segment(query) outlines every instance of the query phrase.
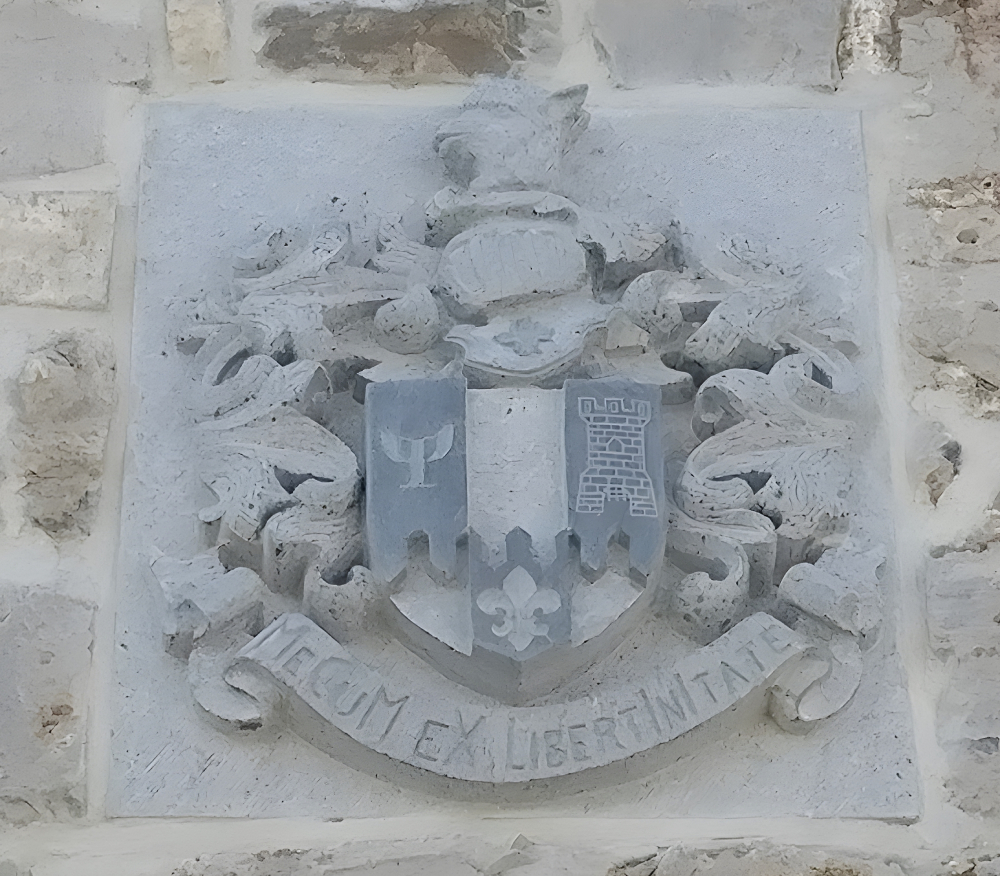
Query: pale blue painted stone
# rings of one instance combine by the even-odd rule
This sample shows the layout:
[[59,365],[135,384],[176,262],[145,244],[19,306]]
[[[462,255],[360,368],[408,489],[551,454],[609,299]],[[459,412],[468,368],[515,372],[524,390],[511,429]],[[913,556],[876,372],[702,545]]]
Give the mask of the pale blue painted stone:
[[620,532],[628,537],[632,566],[648,575],[662,556],[666,516],[664,488],[660,387],[614,378],[595,380],[568,380],[565,384],[566,414],[566,451],[570,525],[580,540],[582,561],[594,569],[604,565],[609,540]]
[[365,399],[366,447],[366,507],[368,562],[378,577],[389,581],[406,567],[408,538],[421,531],[428,537],[431,562],[445,572],[455,574],[457,540],[467,524],[465,382],[462,378],[387,381],[368,386]]

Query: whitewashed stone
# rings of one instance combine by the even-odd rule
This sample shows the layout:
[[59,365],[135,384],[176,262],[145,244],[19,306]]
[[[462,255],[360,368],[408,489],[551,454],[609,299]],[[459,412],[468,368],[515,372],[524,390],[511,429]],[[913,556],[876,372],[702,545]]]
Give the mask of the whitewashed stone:
[[[256,852],[206,854],[184,862],[172,876],[321,876],[334,872],[352,876],[368,872],[381,876],[394,872],[403,876],[429,876],[436,873],[448,876],[500,876],[511,871],[530,876],[702,876],[713,871],[718,876],[794,876],[806,872],[833,876],[838,873],[859,876],[900,876],[931,871],[897,855],[825,846],[788,846],[761,839],[707,843],[675,843],[665,847],[622,839],[598,841],[582,836],[562,844],[520,834],[505,844],[486,836],[427,837],[416,840],[358,840],[323,849],[276,849],[271,846]],[[987,859],[987,851],[974,862],[954,855],[955,867],[966,865],[969,876],[994,876],[995,859]]]
[[606,328],[607,333],[604,344],[606,355],[617,356],[638,355],[646,351],[650,338],[649,333],[640,328],[620,312],[616,311],[611,315]]
[[825,552],[815,564],[799,564],[794,566],[783,576],[779,589],[779,596],[816,618],[827,621],[842,630],[860,637],[874,632],[881,622],[881,600],[877,589],[879,573],[886,561],[885,549],[875,548],[862,554],[841,547]]
[[[685,574],[676,584],[671,595],[671,607],[698,641],[713,641],[731,624],[732,617],[742,614],[749,604],[750,590],[750,564],[743,547],[727,538],[700,532],[692,528],[681,528],[668,533],[666,549],[671,563]],[[711,574],[720,564],[724,565],[726,575]]]
[[[388,588],[365,566],[354,566],[346,573],[327,580],[320,572],[320,568],[315,565],[307,573],[304,584],[303,607],[323,625],[323,629],[339,641],[348,644],[372,633],[380,628]],[[224,677],[228,679],[230,674],[224,672]],[[230,667],[235,656],[231,655]]]
[[764,289],[757,288],[733,293],[713,309],[703,324],[686,341],[684,350],[687,358],[709,376],[727,368],[743,368],[766,371],[785,353],[780,343],[781,335],[796,322],[796,306],[801,296],[800,291],[788,285],[784,288],[772,286]]
[[571,622],[572,632],[572,643],[576,645],[581,644],[598,635],[602,632],[640,597],[640,591],[629,578],[612,569],[608,569],[600,578],[593,582],[582,580],[578,582],[573,594]]
[[[476,311],[493,302],[522,303],[532,299],[578,291],[588,286],[589,282],[585,252],[570,229],[557,225],[549,228],[512,222],[504,223],[489,223],[458,235],[450,241],[443,254],[443,262],[438,281],[460,306]],[[528,248],[536,255],[531,264],[515,259],[514,252]]]
[[31,304],[83,309],[104,309],[107,301],[115,218],[115,199],[112,194],[101,192],[37,192],[31,194],[0,196],[0,234],[5,242],[0,257],[0,304]]
[[813,645],[807,650],[803,660],[778,675],[769,691],[769,713],[779,725],[791,732],[809,732],[817,722],[829,717],[845,707],[859,687],[863,673],[863,660],[857,640],[849,634],[826,625],[816,624],[808,620],[803,620],[796,624],[796,630],[809,637]]
[[269,517],[261,533],[262,551],[261,574],[272,591],[295,594],[302,591],[304,578],[313,566],[322,578],[334,580],[346,574],[362,555],[363,539],[359,508],[355,505],[344,508],[337,501],[337,491],[321,481],[310,479],[297,486],[291,495],[298,503]]
[[38,820],[80,818],[86,813],[85,756],[94,607],[84,600],[63,596],[49,588],[28,589],[5,583],[0,586],[0,660],[4,667],[0,688],[0,823],[22,824]]
[[300,504],[293,495],[303,483],[313,480],[322,482],[321,496],[315,496],[333,513],[343,513],[355,498],[358,479],[357,462],[352,452],[336,436],[296,410],[278,405],[270,414],[225,430],[211,430],[203,464],[205,483],[215,494],[218,501],[203,508],[198,517],[207,524],[219,520],[227,531],[244,540],[252,538],[275,512]]
[[0,141],[5,145],[0,155],[0,174],[6,179],[89,167],[105,160],[106,101],[118,90],[134,96],[150,81],[147,55],[149,38],[126,15],[126,22],[102,20],[73,3],[36,3],[31,0],[12,0],[0,9],[0,104],[5,109],[0,118]]
[[229,49],[229,28],[225,3],[221,0],[166,0],[166,25],[171,54],[174,62],[177,66],[201,78],[220,79],[225,72]]
[[499,315],[484,326],[461,324],[452,329],[445,338],[463,348],[467,365],[472,367],[479,381],[487,384],[502,383],[507,378],[526,380],[542,380],[563,373],[583,353],[589,334],[604,325],[610,309],[588,297],[577,295],[566,301],[539,302],[518,311],[516,315]]
[[381,345],[394,352],[401,353],[420,353],[431,347],[438,339],[441,327],[441,321],[436,302],[426,286],[416,286],[404,296],[384,305],[376,313],[374,319],[375,335]]
[[870,876],[902,876],[908,871],[895,856],[885,855],[880,852],[868,853],[852,849],[825,848],[780,845],[765,839],[738,843],[715,844],[700,846],[694,843],[678,843],[657,851],[643,860],[634,859],[621,863],[609,870],[608,876],[640,876],[644,871],[639,868],[652,863],[655,876],[704,876],[710,872],[717,876],[794,876],[806,872],[832,876],[837,873],[866,874]]
[[766,2],[762,0],[746,3],[721,0],[700,4],[664,4],[653,1],[631,3],[626,11],[610,0],[601,0],[595,10],[595,35],[605,52],[613,74],[629,86],[659,82],[679,82],[796,84],[832,88],[838,82],[837,51],[841,25],[841,3],[831,0],[803,4]]
[[[901,688],[892,629],[872,636],[845,596],[806,610],[776,595],[781,574],[850,538],[861,555],[893,534],[883,507],[887,489],[866,382],[879,380],[864,245],[868,204],[856,120],[833,112],[597,113],[589,128],[580,87],[550,96],[513,81],[479,88],[461,107],[232,112],[194,105],[164,107],[151,115],[150,156],[169,148],[170,162],[149,159],[140,227],[137,308],[137,379],[143,400],[134,428],[136,471],[126,489],[119,669],[124,708],[116,716],[110,810],[119,814],[210,813],[223,801],[229,814],[396,814],[422,806],[435,795],[475,799],[490,782],[493,805],[521,805],[549,779],[575,792],[550,803],[554,812],[732,815],[802,812],[913,818],[917,810],[907,705]],[[185,669],[158,649],[160,619],[131,558],[152,542],[180,558],[217,546],[224,567],[249,567],[264,581],[262,614],[276,636],[291,616],[310,638],[279,657],[265,634],[236,662],[246,630],[204,634]],[[554,529],[561,514],[549,490],[526,483],[488,546],[468,521],[470,452],[531,446],[531,460],[550,457],[561,445],[522,417],[524,436],[468,428],[469,395],[487,391],[525,398],[560,391],[574,403],[564,411],[569,517],[550,561],[516,518],[533,514],[532,489],[553,511],[537,515]],[[576,291],[541,282],[537,303],[514,294],[465,309],[446,288],[447,248],[467,234],[499,227],[550,231],[586,268]],[[811,657],[786,681],[748,658],[708,681],[713,718],[658,742],[628,685],[715,653],[755,618],[792,629]],[[190,465],[189,422],[197,424],[198,469],[217,446],[216,471],[228,473],[243,450],[261,457],[261,476],[277,501],[253,527],[201,526],[192,517],[205,501]],[[364,554],[351,547],[358,505],[344,492],[330,521],[314,519],[327,488],[311,457],[293,473],[263,449],[288,452],[289,418],[316,435],[328,429],[363,458]],[[607,440],[607,452],[655,473],[654,503],[613,491],[578,502],[590,425],[579,409],[589,399],[589,416],[636,417],[644,453]],[[451,337],[419,354],[388,351],[376,338],[375,313],[417,282],[430,287]],[[310,167],[301,184],[260,176],[251,188],[234,168],[267,164],[276,152]],[[615,723],[553,725],[540,710],[606,702]],[[233,442],[240,421],[266,396],[282,426]],[[664,385],[693,385],[717,367],[689,422],[682,399],[664,409]],[[644,385],[638,409],[635,382],[587,369],[646,363],[667,378]],[[687,622],[669,597],[697,575],[708,612]],[[224,768],[206,771],[196,799],[176,777],[200,773],[199,754],[229,751]],[[528,232],[508,239],[519,272],[537,263]],[[317,658],[325,673],[346,666],[351,678],[327,677],[333,702],[308,685]],[[453,412],[420,385],[466,385]],[[768,687],[793,705],[773,712],[802,737],[790,735],[767,717]],[[629,318],[612,350],[605,349],[607,321],[616,310]],[[651,271],[650,293],[619,301],[635,278]],[[475,355],[479,340],[503,351],[514,367]],[[155,701],[142,685],[153,667],[167,682]],[[662,535],[673,528],[691,536],[663,556]],[[515,714],[510,777],[502,767],[510,714]],[[600,735],[607,760],[585,759]],[[253,250],[261,228],[284,229]],[[193,304],[176,289],[207,289]],[[891,568],[879,588],[898,586]],[[129,765],[156,762],[141,775]]]
[[17,416],[10,426],[10,437],[15,450],[9,472],[17,484],[24,518],[57,539],[89,534],[101,492],[105,449],[115,397],[115,368],[113,347],[107,338],[94,332],[82,331],[57,336],[29,357],[16,381]]
[[367,874],[371,876],[433,876],[440,873],[449,876],[478,876],[482,871],[464,856],[461,849],[428,852],[413,848],[393,849],[391,843],[366,844],[360,849],[335,849],[327,851],[281,850],[199,856],[196,860],[187,861],[173,871],[172,876],[278,876],[317,876],[334,872],[348,876]]
[[197,641],[210,632],[236,625],[255,635],[262,628],[263,582],[251,569],[239,568],[227,571],[218,558],[216,550],[189,560],[177,560],[161,554],[151,562],[151,568],[160,584],[167,602],[167,619],[164,626],[165,650],[175,656],[187,658]]
[[[555,536],[568,526],[565,452],[562,439],[564,427],[564,400],[560,392],[528,387],[509,390],[469,391],[466,396],[469,525],[482,537],[493,555],[499,554],[507,534],[518,526],[531,535],[536,549],[545,561],[555,558]],[[511,477],[511,471],[517,471],[516,480]]]
[[[695,401],[694,431],[705,439],[688,458],[677,495],[681,509],[694,518],[709,519],[741,509],[753,509],[773,521],[778,539],[779,566],[817,558],[825,546],[835,546],[846,526],[845,503],[850,487],[848,451],[852,426],[843,416],[822,416],[788,398],[788,386],[779,379],[784,369],[776,368],[767,376],[751,370],[735,369],[718,374],[703,384]],[[838,386],[827,388],[816,381],[809,357],[801,354],[782,360],[797,384],[811,383],[813,392],[829,396],[837,395]]]
[[906,303],[905,335],[916,352],[926,360],[925,368],[938,382],[947,383],[942,372],[956,368],[967,372],[969,387],[962,393],[981,415],[990,413],[989,397],[1000,385],[1000,364],[994,339],[1000,328],[1000,320],[995,301],[996,266],[1000,258],[1000,241],[997,237],[996,180],[992,174],[972,173],[959,177],[895,188],[890,220],[897,245],[895,249],[901,295]]
[[423,571],[407,574],[400,590],[392,594],[391,601],[402,614],[423,630],[455,651],[471,656],[474,640],[470,594],[465,588],[457,587],[449,588],[440,586]]
[[657,385],[661,387],[662,403],[668,405],[683,403],[691,400],[695,394],[695,386],[691,374],[667,367],[660,356],[653,352],[609,358],[596,349],[582,360],[583,369],[590,378],[622,377],[638,383]]
[[668,682],[656,674],[632,681],[619,690],[551,706],[485,709],[476,699],[454,700],[448,705],[424,701],[353,659],[339,643],[302,615],[283,615],[241,651],[236,668],[260,667],[293,695],[293,721],[301,734],[316,735],[316,745],[336,744],[336,739],[324,740],[316,714],[390,759],[436,773],[481,782],[521,782],[536,777],[560,776],[614,762],[668,740],[726,708],[759,684],[802,649],[801,640],[774,619],[760,613],[747,619],[709,646],[677,663]]
[[1000,800],[996,792],[999,766],[996,760],[1000,735],[1000,715],[997,708],[1000,697],[997,684],[996,617],[1000,616],[1000,580],[998,574],[1000,551],[995,544],[989,544],[979,551],[948,552],[939,558],[928,559],[924,574],[931,646],[940,661],[949,661],[948,684],[938,706],[938,735],[947,753],[951,772],[947,787],[958,805],[967,811],[991,814],[1000,810]]
[[479,192],[536,190],[550,194],[559,177],[565,155],[588,126],[590,115],[582,108],[588,91],[585,85],[574,86],[552,94],[508,80],[489,80],[466,99],[457,116],[443,123],[435,134],[434,145],[450,179],[460,187]]
[[679,328],[684,320],[679,303],[672,292],[678,287],[687,287],[686,292],[698,285],[693,281],[681,279],[674,271],[652,271],[642,275],[629,284],[619,303],[624,312],[638,325],[646,330],[656,332],[662,336],[669,336]]
[[935,505],[959,473],[962,460],[962,445],[946,432],[942,424],[917,417],[914,413],[910,418],[909,424],[906,462],[908,475],[919,502],[923,500]]

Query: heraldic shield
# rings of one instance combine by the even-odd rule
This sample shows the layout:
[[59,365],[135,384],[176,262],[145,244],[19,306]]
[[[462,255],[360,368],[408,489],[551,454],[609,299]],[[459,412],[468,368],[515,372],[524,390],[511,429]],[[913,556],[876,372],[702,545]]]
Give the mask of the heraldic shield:
[[[390,612],[401,640],[450,679],[514,704],[549,692],[617,646],[649,606],[666,539],[660,388],[623,379],[566,380],[562,389],[530,389],[528,394],[500,389],[468,389],[463,378],[385,381],[369,387],[366,396],[366,562],[381,586],[388,587]],[[476,481],[493,477],[490,460],[509,463],[500,510],[494,483],[485,490]],[[501,407],[508,417],[479,416]],[[540,525],[539,504],[545,508],[544,525]]]

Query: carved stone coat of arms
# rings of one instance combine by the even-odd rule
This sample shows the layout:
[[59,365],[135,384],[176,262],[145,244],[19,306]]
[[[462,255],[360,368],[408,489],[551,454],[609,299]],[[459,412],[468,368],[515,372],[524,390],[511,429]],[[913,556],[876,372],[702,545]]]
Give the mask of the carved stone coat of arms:
[[672,741],[728,712],[766,716],[770,733],[809,734],[849,706],[864,677],[867,654],[883,640],[887,547],[858,523],[860,459],[870,452],[873,395],[855,362],[864,341],[841,312],[831,319],[810,283],[809,255],[730,238],[719,269],[692,254],[689,229],[676,221],[654,223],[568,197],[561,174],[588,126],[584,86],[549,94],[519,81],[485,81],[438,129],[422,160],[440,179],[439,191],[404,216],[330,193],[323,211],[277,227],[260,215],[258,245],[229,250],[229,280],[194,300],[174,341],[195,380],[179,385],[192,411],[189,458],[206,490],[175,538],[150,536],[149,562],[165,650],[185,670],[197,710],[235,740],[289,730],[338,761],[408,787],[427,781],[516,788],[588,771],[596,783],[614,763],[647,773],[670,761]]

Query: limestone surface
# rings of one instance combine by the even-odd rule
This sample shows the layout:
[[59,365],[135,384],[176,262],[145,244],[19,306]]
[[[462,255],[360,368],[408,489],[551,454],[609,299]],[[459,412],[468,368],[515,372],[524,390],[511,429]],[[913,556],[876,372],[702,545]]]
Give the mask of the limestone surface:
[[995,286],[1000,253],[1000,213],[994,190],[997,182],[991,173],[974,173],[896,188],[892,216],[901,293],[908,304],[907,336],[915,351],[940,367],[946,364],[966,370],[973,380],[985,382],[985,389],[1000,387],[1000,360],[995,342],[1000,323],[995,301]]
[[889,857],[861,854],[854,850],[822,849],[785,846],[766,841],[729,845],[721,843],[702,847],[692,844],[672,845],[649,856],[642,856],[618,863],[608,871],[610,876],[694,876],[710,872],[717,876],[789,876],[804,873],[852,876],[901,876],[905,871],[900,864]]
[[42,305],[83,309],[102,309],[107,301],[115,216],[115,200],[113,194],[102,192],[38,192],[28,195],[0,196],[0,234],[5,242],[0,254],[0,304]]
[[229,49],[229,28],[225,3],[220,0],[169,0],[166,4],[166,25],[171,54],[175,64],[195,75],[216,80],[224,73]]
[[148,81],[147,48],[149,37],[133,24],[96,20],[77,4],[37,3],[26,0],[14,0],[0,9],[0,133],[4,147],[0,155],[0,173],[6,177],[57,172],[96,165],[105,159],[104,131],[106,102],[116,88],[135,93]]
[[[781,845],[761,838],[744,842],[682,843],[659,846],[619,841],[608,847],[592,848],[583,840],[567,845],[546,841],[533,834],[520,834],[504,844],[485,838],[445,837],[411,841],[354,841],[334,848],[264,850],[254,853],[227,853],[202,856],[185,862],[173,872],[173,876],[315,876],[320,874],[391,873],[416,876],[432,873],[460,876],[514,872],[528,876],[680,876],[711,873],[723,876],[798,876],[803,873],[831,876],[896,876],[919,871],[889,855],[865,852],[850,848]],[[990,876],[995,866],[988,858],[967,872]]]
[[990,814],[1000,810],[1000,799],[996,790],[1000,764],[998,757],[1000,733],[1000,711],[998,707],[996,629],[1000,608],[999,548],[995,543],[984,546],[986,550],[950,552],[937,559],[929,559],[924,573],[931,644],[939,659],[949,663],[949,682],[938,706],[938,733],[949,758],[952,772],[948,787],[955,800],[968,811]]
[[662,3],[651,0],[629,3],[626,9],[612,0],[599,0],[595,10],[596,37],[606,52],[613,75],[629,85],[684,81],[723,83],[765,82],[771,84],[797,84],[833,88],[839,78],[836,56],[841,24],[841,4],[835,0],[820,0],[808,3],[720,0],[695,4]]
[[410,290],[405,296],[382,306],[377,312],[374,319],[375,334],[380,343],[391,351],[399,353],[416,353],[423,352],[432,346],[440,333],[441,322],[437,305],[427,286],[417,286]]
[[0,581],[0,662],[4,667],[0,682],[0,766],[0,823],[22,824],[34,821],[83,817],[86,809],[84,763],[94,611],[94,606],[80,599],[63,596],[51,588],[29,589]]
[[15,450],[7,473],[18,483],[24,518],[57,539],[88,535],[101,492],[105,447],[115,395],[114,382],[115,370],[113,349],[108,339],[97,333],[80,331],[54,337],[46,346],[33,353],[25,363],[16,382],[16,417],[9,429]]
[[258,14],[260,30],[268,37],[259,55],[261,62],[287,72],[299,72],[317,80],[364,74],[366,79],[398,82],[461,81],[478,74],[504,74],[523,58],[526,50],[553,55],[558,6],[549,0],[506,0],[500,3],[471,0],[454,3],[432,0],[395,8],[388,4],[335,4],[273,3]]

